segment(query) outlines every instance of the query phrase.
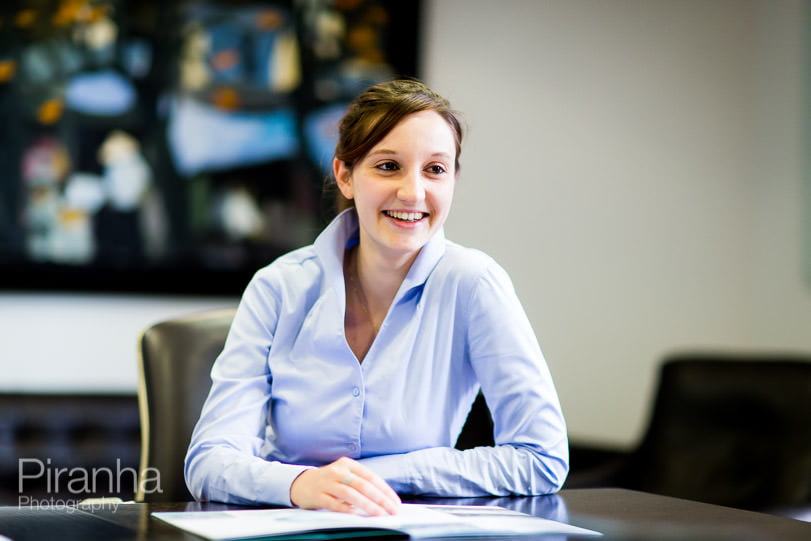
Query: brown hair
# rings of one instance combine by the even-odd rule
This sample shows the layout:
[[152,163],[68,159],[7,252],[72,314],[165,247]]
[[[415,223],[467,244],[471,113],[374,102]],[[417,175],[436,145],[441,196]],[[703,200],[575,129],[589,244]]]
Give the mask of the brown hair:
[[[440,115],[450,126],[454,135],[456,150],[454,163],[456,172],[460,168],[459,162],[463,135],[462,125],[456,111],[452,110],[448,101],[419,81],[413,80],[394,80],[375,85],[368,88],[353,100],[339,125],[339,138],[334,154],[336,158],[344,162],[349,170],[359,161],[405,117],[411,114],[423,111],[433,111]],[[338,212],[352,206],[352,202],[344,198],[340,192],[336,189]]]

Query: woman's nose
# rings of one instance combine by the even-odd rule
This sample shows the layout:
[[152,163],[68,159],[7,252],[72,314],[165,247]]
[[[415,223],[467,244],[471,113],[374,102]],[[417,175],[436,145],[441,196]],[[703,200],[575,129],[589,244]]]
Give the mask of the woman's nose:
[[425,188],[423,183],[423,179],[419,171],[415,171],[415,172],[403,175],[398,190],[398,197],[401,201],[408,202],[421,202],[425,197]]

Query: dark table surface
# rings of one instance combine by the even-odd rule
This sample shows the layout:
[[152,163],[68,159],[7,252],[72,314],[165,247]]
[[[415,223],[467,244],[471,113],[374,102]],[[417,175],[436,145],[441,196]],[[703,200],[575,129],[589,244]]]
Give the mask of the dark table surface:
[[[528,497],[405,500],[418,503],[496,505],[542,517],[602,532],[602,539],[641,540],[659,539],[670,540],[811,540],[811,523],[778,516],[735,509],[621,489],[565,489],[556,495]],[[212,503],[178,502],[174,503],[133,503],[111,504],[95,507],[0,507],[0,534],[15,541],[82,540],[198,540],[197,536],[183,532],[150,516],[153,511],[190,511],[230,509],[235,507]],[[567,539],[563,536],[542,536],[541,539]]]

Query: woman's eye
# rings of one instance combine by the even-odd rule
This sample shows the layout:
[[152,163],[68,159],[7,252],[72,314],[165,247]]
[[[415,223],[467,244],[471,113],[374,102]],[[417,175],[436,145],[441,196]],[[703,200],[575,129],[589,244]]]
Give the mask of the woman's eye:
[[394,162],[384,162],[377,165],[376,168],[382,171],[396,171],[398,168],[396,163]]
[[440,175],[446,172],[445,168],[443,166],[439,165],[432,165],[427,168],[427,169],[429,173],[436,175]]

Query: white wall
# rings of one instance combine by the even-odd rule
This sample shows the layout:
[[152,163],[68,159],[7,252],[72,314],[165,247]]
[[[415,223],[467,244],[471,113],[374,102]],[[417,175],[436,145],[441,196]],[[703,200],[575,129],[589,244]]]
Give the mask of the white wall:
[[[657,363],[666,352],[683,347],[782,347],[811,351],[811,297],[801,269],[804,98],[802,76],[805,4],[800,0],[625,1],[547,0],[428,0],[423,68],[427,80],[462,110],[471,128],[463,153],[463,171],[447,233],[452,240],[488,251],[510,271],[553,371],[573,437],[624,445],[632,444],[641,429]],[[0,388],[82,389],[132,391],[135,387],[135,340],[145,325],[180,314],[235,304],[236,299],[0,294]]]
[[199,298],[135,295],[4,294],[0,296],[0,391],[28,391],[61,392],[69,391],[134,393],[137,387],[137,339],[147,326],[163,320],[204,310],[235,306],[238,299],[222,298]]
[[[803,267],[805,259],[801,249],[811,231],[803,232],[803,225],[811,225],[811,158],[809,152],[811,89],[808,85],[811,75],[811,36],[801,31],[811,29],[811,2],[790,1],[769,2],[759,5],[758,13],[761,31],[758,36],[759,54],[755,60],[759,73],[754,114],[757,122],[754,200],[755,204],[752,260],[754,301],[752,311],[753,323],[752,334],[761,345],[811,350],[811,281],[805,277],[810,269]],[[804,197],[809,203],[809,208],[803,209]]]
[[657,364],[666,353],[681,348],[791,347],[811,351],[809,291],[800,274],[802,120],[803,4],[796,1],[655,1],[513,0],[502,2],[436,0],[428,5],[425,79],[464,112],[470,126],[454,209],[447,228],[449,238],[487,250],[510,271],[555,376],[572,436],[621,445],[632,444],[643,427]]

